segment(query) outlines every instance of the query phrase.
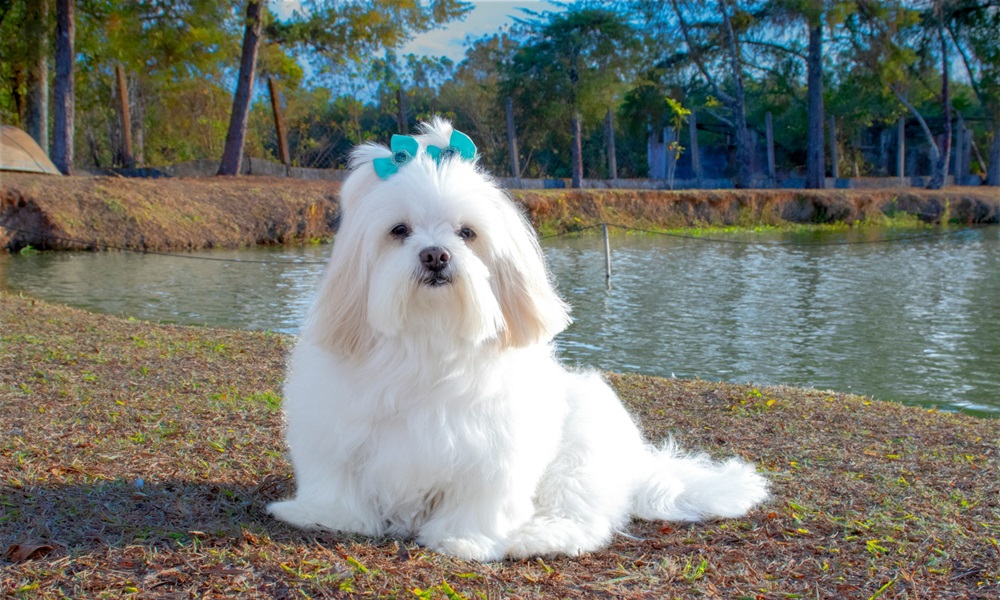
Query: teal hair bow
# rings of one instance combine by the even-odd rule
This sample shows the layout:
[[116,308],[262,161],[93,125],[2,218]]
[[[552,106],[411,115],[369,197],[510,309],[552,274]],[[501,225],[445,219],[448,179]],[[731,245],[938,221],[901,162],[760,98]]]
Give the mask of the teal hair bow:
[[[377,158],[372,161],[375,172],[381,179],[385,179],[398,172],[399,168],[406,164],[415,158],[419,150],[419,144],[414,137],[396,134],[392,136],[390,144],[392,155],[388,157]],[[475,158],[477,149],[474,143],[466,134],[453,130],[448,146],[443,149],[432,145],[427,146],[426,152],[436,163],[440,164],[441,160],[453,156],[459,156],[463,159],[470,161]]]
[[417,155],[419,148],[419,144],[416,139],[410,136],[400,135],[393,135],[391,139],[390,148],[393,154],[389,157],[379,158],[373,159],[372,163],[376,173],[381,179],[386,179],[393,174],[398,173],[399,168],[409,162]]
[[477,149],[475,145],[469,137],[465,134],[454,129],[449,141],[449,145],[442,149],[436,146],[427,146],[426,151],[436,162],[440,164],[441,160],[453,156],[459,156],[465,160],[470,161],[475,158]]

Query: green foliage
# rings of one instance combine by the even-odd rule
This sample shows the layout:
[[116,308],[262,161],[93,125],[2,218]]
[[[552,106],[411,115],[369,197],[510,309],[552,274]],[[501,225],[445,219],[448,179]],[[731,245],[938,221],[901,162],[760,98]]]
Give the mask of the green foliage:
[[536,156],[537,163],[528,165],[527,172],[532,175],[539,169],[558,175],[569,176],[570,119],[579,113],[584,128],[599,126],[608,110],[617,108],[635,78],[635,56],[639,49],[639,37],[629,22],[613,11],[585,6],[570,8],[564,13],[545,13],[535,20],[526,22],[526,39],[505,69],[500,91],[514,99],[519,141],[523,143],[525,152]]
[[[373,0],[303,2],[304,12],[282,21],[267,13],[258,62],[258,87],[248,129],[246,155],[267,158],[277,157],[277,138],[263,82],[272,75],[280,91],[293,164],[310,167],[342,167],[352,145],[368,140],[384,140],[399,130],[397,92],[401,92],[407,128],[432,115],[444,115],[479,142],[482,164],[498,174],[509,173],[504,100],[513,98],[523,176],[570,176],[570,118],[581,115],[585,177],[607,176],[605,113],[614,111],[619,177],[645,176],[647,137],[668,127],[682,128],[686,115],[676,109],[697,111],[701,147],[732,153],[733,95],[741,75],[748,126],[762,137],[765,114],[772,113],[779,171],[790,172],[804,164],[807,125],[805,51],[809,25],[824,25],[824,101],[827,114],[836,115],[843,156],[859,164],[858,172],[880,174],[883,166],[867,164],[859,147],[879,142],[872,137],[917,110],[940,133],[940,44],[933,43],[930,4],[904,0],[722,0],[717,2],[629,0],[559,4],[557,12],[527,13],[513,29],[471,41],[464,59],[457,65],[444,58],[398,54],[398,49],[414,35],[464,17],[473,7],[459,0],[380,2]],[[136,150],[142,163],[158,165],[194,159],[217,159],[222,152],[239,58],[245,0],[78,0],[76,15],[76,155],[81,167],[111,167],[122,163],[115,69],[121,64],[126,74]],[[953,108],[974,131],[977,148],[988,148],[1000,122],[1000,12],[997,3],[941,0],[953,59]],[[0,121],[24,127],[33,86],[31,73],[40,56],[48,56],[50,81],[54,74],[51,54],[54,2],[44,18],[37,2],[6,0],[0,8]],[[729,15],[739,58],[735,72],[721,9]]]

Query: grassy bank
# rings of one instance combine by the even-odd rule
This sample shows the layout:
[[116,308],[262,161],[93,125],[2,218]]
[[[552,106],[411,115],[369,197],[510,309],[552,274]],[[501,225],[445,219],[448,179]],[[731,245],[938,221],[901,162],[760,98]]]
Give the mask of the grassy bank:
[[[331,237],[337,206],[338,183],[258,177],[189,179],[175,178],[150,180],[103,177],[59,177],[5,172],[0,180],[0,226],[0,246],[14,251],[29,245],[38,248],[71,249],[131,248],[148,250],[209,248],[291,243]],[[908,215],[921,223],[1000,223],[1000,191],[996,188],[962,188],[932,192],[923,190],[715,190],[654,191],[650,190],[515,190],[510,192],[526,209],[535,227],[544,234],[565,233],[603,222],[643,229],[665,230],[695,227],[736,227],[786,226],[790,224],[874,224]]]
[[608,549],[580,558],[476,564],[446,558],[406,542],[299,533],[268,518],[263,506],[291,491],[290,468],[282,456],[280,398],[283,358],[293,340],[271,334],[161,325],[102,316],[0,292],[0,553],[0,596],[270,597],[354,595],[403,598],[714,597],[989,598],[1000,590],[1000,422],[826,392],[620,375],[608,375],[651,439],[673,434],[685,447],[705,449],[718,456],[739,455],[756,462],[773,483],[774,499],[745,518],[698,524],[637,523]]

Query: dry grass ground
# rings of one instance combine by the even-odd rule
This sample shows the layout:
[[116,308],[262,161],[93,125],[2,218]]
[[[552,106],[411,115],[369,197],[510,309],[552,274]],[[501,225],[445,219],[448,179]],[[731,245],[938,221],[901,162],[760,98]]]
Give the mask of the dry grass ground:
[[282,455],[280,401],[283,357],[293,340],[271,334],[159,325],[94,314],[7,294],[0,295],[0,597],[192,597],[579,598],[997,598],[1000,591],[1000,422],[876,401],[830,392],[619,375],[608,376],[652,439],[673,434],[684,446],[723,456],[738,454],[757,463],[773,484],[773,500],[744,518],[697,524],[636,523],[605,550],[584,557],[475,564],[441,556],[405,541],[304,534],[269,519],[263,506],[291,490],[290,469]]

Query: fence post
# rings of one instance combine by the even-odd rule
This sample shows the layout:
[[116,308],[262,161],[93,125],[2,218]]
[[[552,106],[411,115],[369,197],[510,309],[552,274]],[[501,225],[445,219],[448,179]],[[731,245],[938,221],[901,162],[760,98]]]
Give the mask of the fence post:
[[280,160],[286,167],[290,167],[290,155],[279,95],[275,81],[273,76],[269,75],[267,79],[268,83],[268,87],[278,142]]
[[693,175],[699,187],[701,183],[702,177],[698,139],[696,116],[696,112],[692,108],[689,118],[690,152]]
[[905,179],[905,153],[906,149],[905,140],[905,118],[900,116],[897,126],[897,174],[901,184],[902,184]]
[[615,142],[614,119],[613,110],[609,108],[606,115],[607,147],[609,171],[609,178],[613,180],[618,178],[617,174],[616,153]]
[[769,180],[773,186],[776,182],[776,178],[775,155],[774,144],[773,123],[772,114],[769,110],[765,116],[767,155],[767,172]]
[[519,181],[521,176],[520,171],[517,140],[516,138],[512,98],[508,97],[505,102],[507,131],[512,177]]
[[611,270],[611,264],[610,245],[608,227],[606,223],[602,223],[602,227],[604,243],[606,279],[606,283],[610,286]]
[[830,115],[829,120],[829,128],[831,168],[831,177],[835,179],[840,178],[839,159],[837,141],[836,120],[834,115]]

